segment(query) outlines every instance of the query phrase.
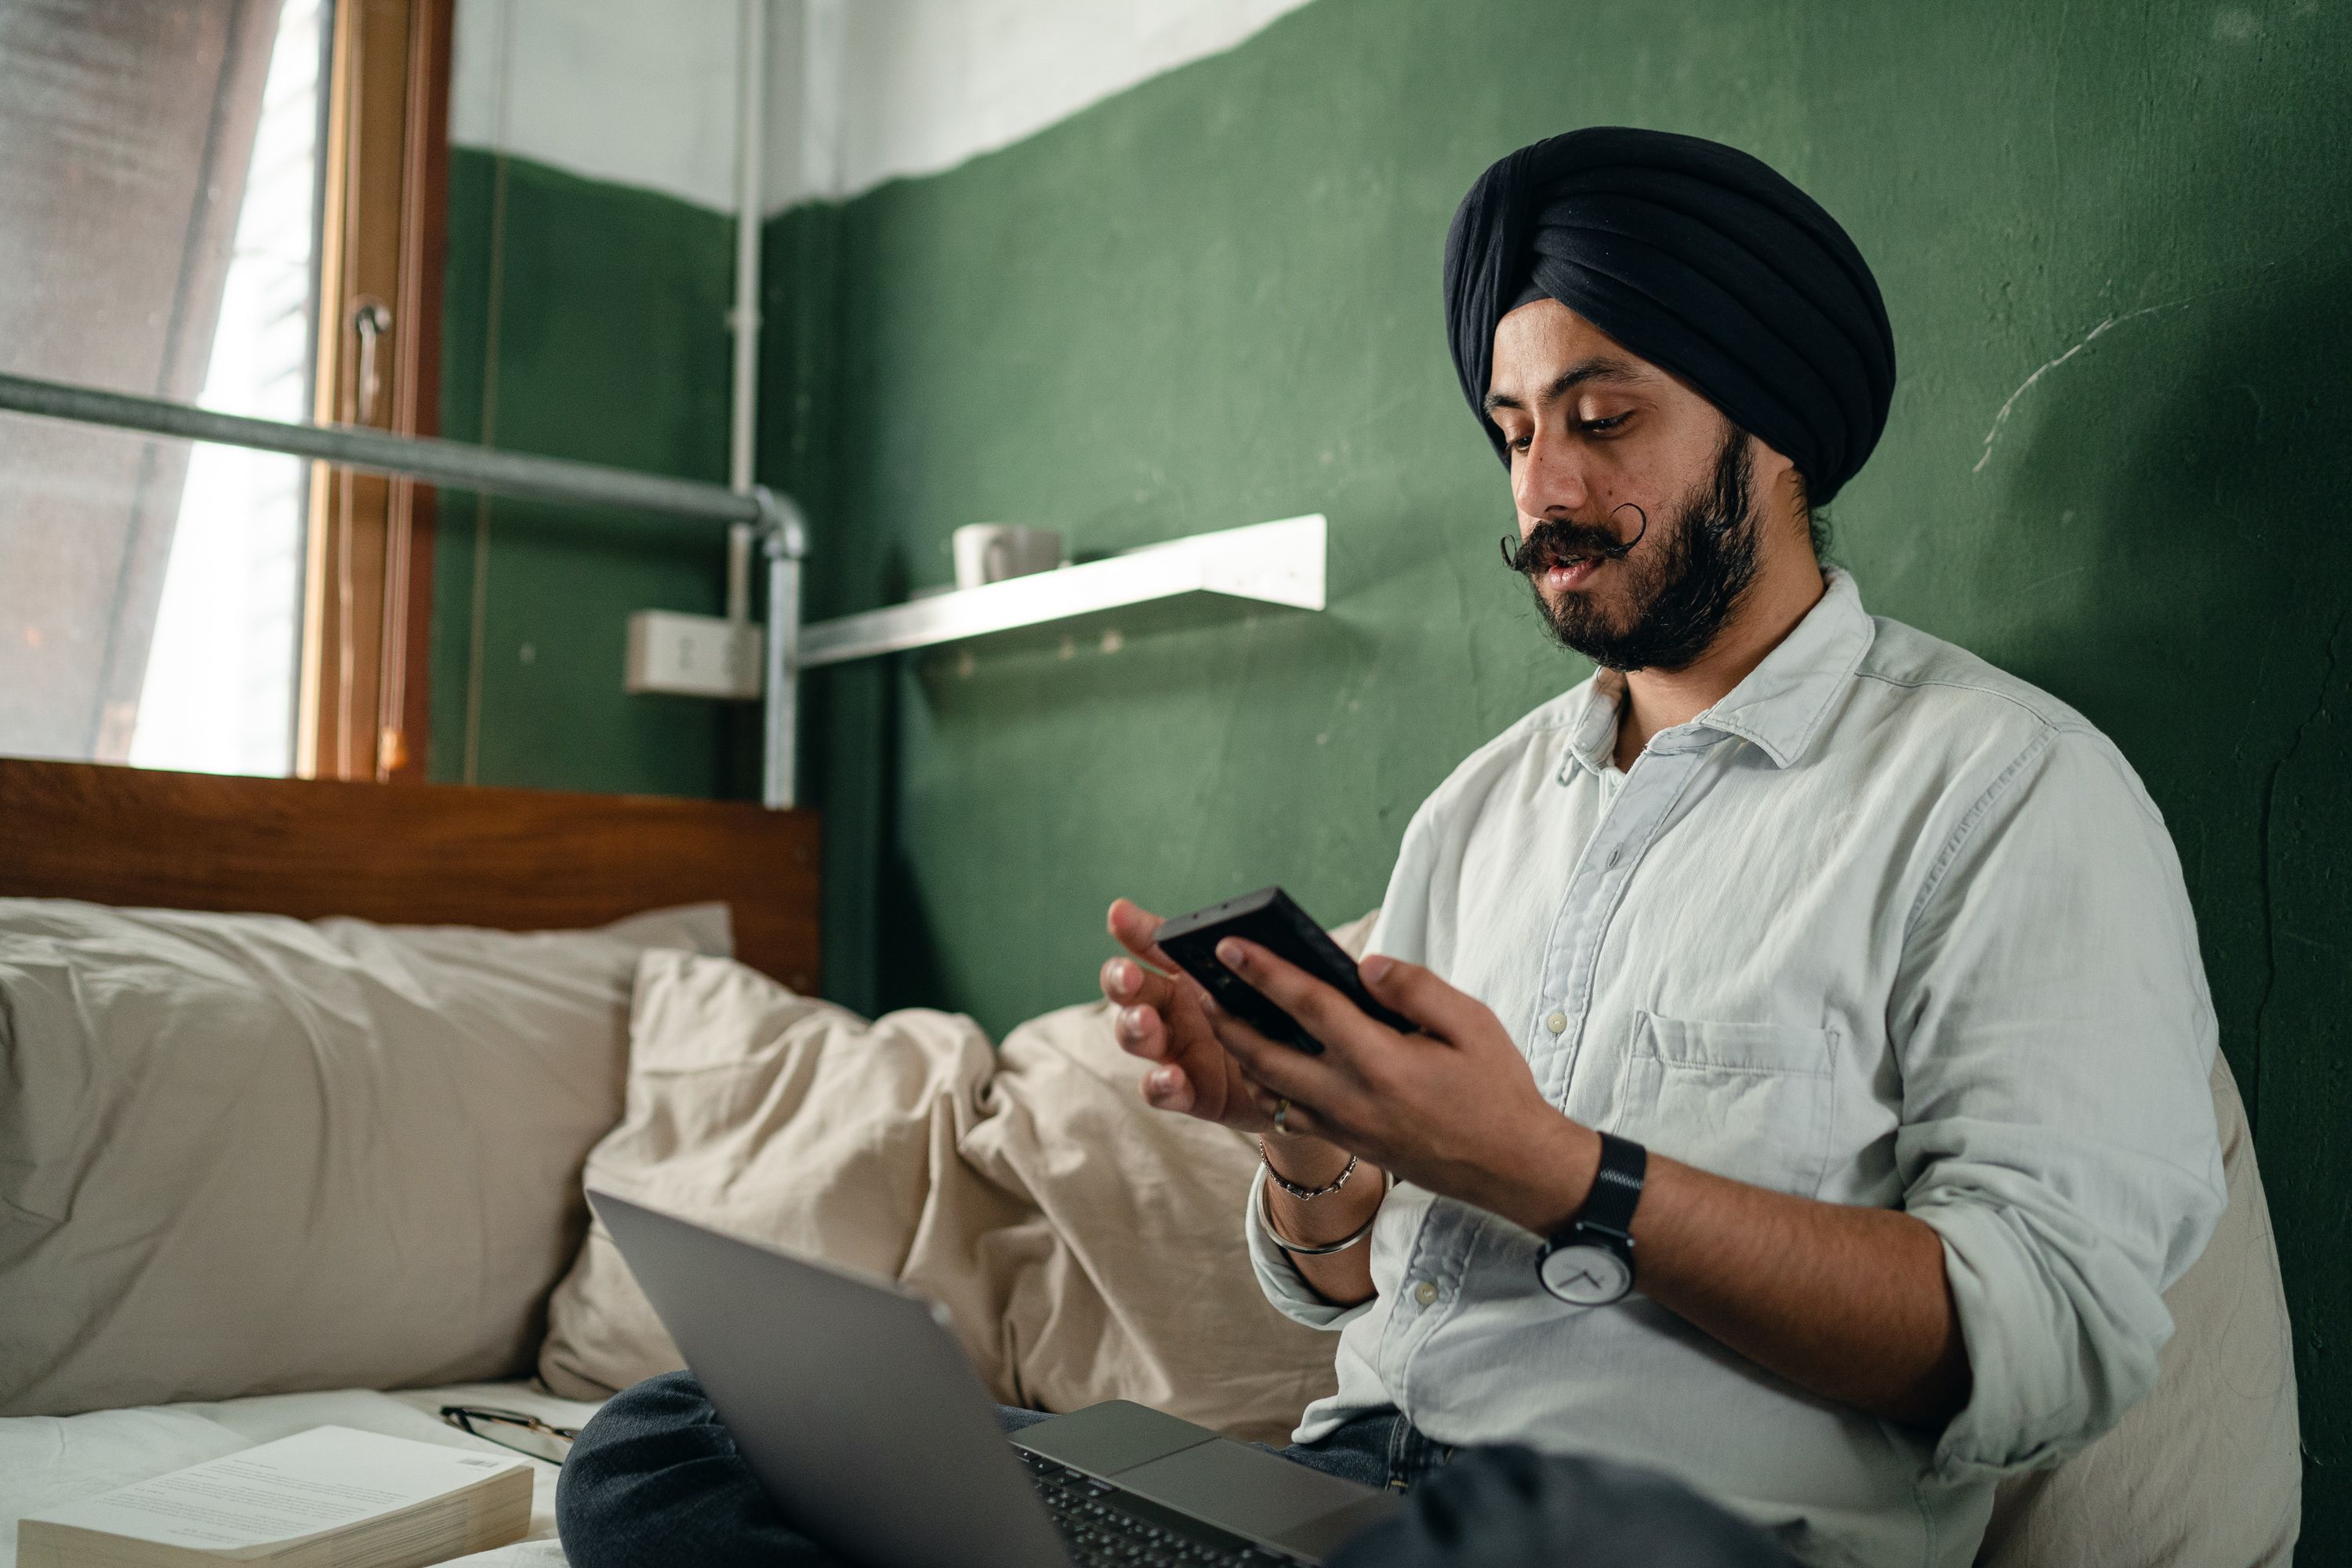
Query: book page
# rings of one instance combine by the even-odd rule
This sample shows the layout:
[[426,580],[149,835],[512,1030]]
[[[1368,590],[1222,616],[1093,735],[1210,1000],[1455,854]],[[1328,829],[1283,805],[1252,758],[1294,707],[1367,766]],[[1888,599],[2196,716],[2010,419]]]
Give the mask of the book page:
[[35,1515],[28,1519],[153,1542],[227,1552],[280,1544],[333,1531],[478,1484],[502,1470],[525,1468],[523,1461],[335,1426],[324,1426]]

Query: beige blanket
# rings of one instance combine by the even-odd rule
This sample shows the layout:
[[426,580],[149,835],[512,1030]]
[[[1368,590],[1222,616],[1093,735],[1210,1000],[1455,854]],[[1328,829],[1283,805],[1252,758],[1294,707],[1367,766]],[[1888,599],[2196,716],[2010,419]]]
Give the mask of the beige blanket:
[[[900,1011],[872,1021],[786,990],[734,963],[660,952],[641,963],[632,1022],[632,1059],[624,1121],[590,1154],[586,1183],[728,1230],[808,1250],[895,1279],[944,1305],[989,1389],[1000,1402],[1060,1411],[1114,1397],[1130,1399],[1250,1438],[1282,1441],[1307,1404],[1333,1387],[1333,1339],[1282,1318],[1261,1297],[1241,1246],[1242,1204],[1258,1156],[1249,1139],[1189,1119],[1147,1112],[1139,1097],[1139,1065],[1116,1048],[1106,1004],[1066,1008],[1016,1027],[997,1049],[970,1018],[931,1011]],[[557,1394],[592,1399],[682,1363],[600,1225],[554,1295],[540,1372]]]

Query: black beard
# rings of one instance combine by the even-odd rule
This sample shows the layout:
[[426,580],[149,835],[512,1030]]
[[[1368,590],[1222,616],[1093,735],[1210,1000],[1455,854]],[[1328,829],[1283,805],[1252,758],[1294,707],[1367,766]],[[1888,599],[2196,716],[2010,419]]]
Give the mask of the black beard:
[[[1705,654],[1751,585],[1757,574],[1759,522],[1754,513],[1747,433],[1730,426],[1721,447],[1710,482],[1682,502],[1656,551],[1644,559],[1620,556],[1630,579],[1633,622],[1622,629],[1611,624],[1604,610],[1583,595],[1570,592],[1554,606],[1537,587],[1536,601],[1555,640],[1608,669],[1685,669]],[[1615,537],[1595,525],[1546,521],[1528,535],[1517,553],[1514,568],[1528,573],[1531,585],[1552,561],[1601,554]]]

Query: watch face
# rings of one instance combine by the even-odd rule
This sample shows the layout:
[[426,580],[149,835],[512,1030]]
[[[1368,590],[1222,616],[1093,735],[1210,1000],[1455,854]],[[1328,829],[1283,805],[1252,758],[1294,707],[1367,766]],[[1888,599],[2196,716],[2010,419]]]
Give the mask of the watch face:
[[1544,1287],[1557,1297],[1574,1305],[1591,1307],[1611,1303],[1622,1298],[1630,1291],[1632,1278],[1630,1266],[1613,1251],[1605,1247],[1590,1243],[1564,1246],[1549,1252],[1539,1264],[1539,1277]]

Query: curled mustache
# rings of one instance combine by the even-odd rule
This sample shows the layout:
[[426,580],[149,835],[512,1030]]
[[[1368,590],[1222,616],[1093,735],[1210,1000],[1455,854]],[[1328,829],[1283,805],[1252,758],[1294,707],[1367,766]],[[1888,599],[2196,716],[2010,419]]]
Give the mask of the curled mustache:
[[1611,517],[1629,508],[1636,512],[1641,526],[1633,537],[1619,543],[1610,531],[1597,524],[1583,524],[1545,520],[1522,542],[1504,535],[1499,541],[1503,558],[1513,573],[1525,575],[1564,562],[1589,558],[1609,560],[1622,559],[1643,541],[1649,524],[1645,510],[1630,500],[1612,510]]

